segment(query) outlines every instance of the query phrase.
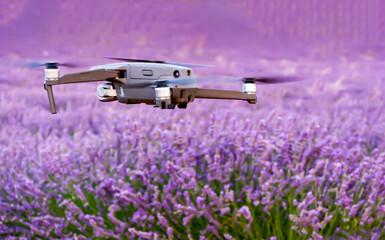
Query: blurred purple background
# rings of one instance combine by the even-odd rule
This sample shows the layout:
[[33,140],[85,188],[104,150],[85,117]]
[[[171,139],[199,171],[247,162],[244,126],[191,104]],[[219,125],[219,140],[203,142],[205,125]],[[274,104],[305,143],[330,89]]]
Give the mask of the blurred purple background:
[[[127,167],[145,171],[143,183],[163,178],[152,169],[159,163],[162,173],[171,176],[168,186],[179,185],[179,179],[170,162],[175,163],[176,169],[200,168],[213,180],[212,176],[238,181],[243,184],[252,179],[259,179],[255,189],[263,189],[260,203],[272,206],[271,197],[278,199],[273,206],[279,206],[281,199],[292,199],[293,191],[283,186],[297,187],[304,197],[309,189],[337,216],[336,226],[344,225],[350,230],[363,227],[369,213],[377,211],[380,204],[385,209],[384,199],[385,99],[385,31],[385,0],[249,0],[119,1],[0,0],[0,186],[0,207],[0,223],[8,223],[9,228],[0,225],[0,233],[12,231],[13,222],[21,221],[34,227],[31,231],[26,229],[23,236],[28,236],[54,228],[61,232],[74,220],[78,210],[65,211],[68,220],[60,219],[61,224],[51,224],[58,214],[52,214],[47,196],[60,196],[74,185],[78,196],[83,196],[81,189],[84,183],[87,190],[95,187],[96,198],[105,199],[104,191],[116,182],[118,188],[127,193],[136,192],[127,177],[133,173]],[[260,84],[257,89],[258,103],[254,105],[238,101],[197,99],[185,109],[166,110],[154,109],[150,106],[99,102],[96,93],[96,86],[101,83],[69,84],[53,87],[58,114],[51,115],[46,92],[43,88],[44,69],[25,69],[16,66],[20,60],[60,60],[84,63],[80,69],[60,69],[61,74],[84,70],[95,64],[110,63],[103,56],[150,59],[215,65],[216,68],[194,69],[196,76],[211,78],[215,83],[198,82],[199,86],[242,90],[242,83],[225,84],[226,77],[214,77],[220,75],[247,77],[268,73],[303,76],[306,81],[265,86]],[[302,221],[309,228],[307,217],[325,215],[315,200],[313,213],[299,211],[297,222]],[[379,232],[383,229],[384,210],[373,222]],[[148,197],[153,188],[143,184],[142,195]],[[183,193],[171,188],[164,191],[163,198],[168,198],[170,192]],[[188,176],[199,181],[201,169]],[[37,229],[39,219],[34,217],[37,212],[45,222]],[[247,173],[243,169],[251,173],[235,178],[233,172]],[[288,214],[276,211],[278,214],[266,222]],[[120,200],[115,194],[106,204]],[[226,170],[235,160],[235,171]],[[195,163],[202,161],[207,161],[207,168]],[[334,207],[343,201],[346,207]],[[22,211],[18,219],[15,209]],[[175,219],[182,220],[181,215],[175,214]],[[213,208],[215,218],[220,212]],[[249,155],[257,158],[249,162]],[[367,216],[360,222],[359,215]],[[254,189],[254,181],[248,188]],[[201,187],[195,196],[200,196]]]
[[83,1],[3,0],[0,4],[0,50],[6,58],[12,59],[25,58],[75,56],[81,58],[99,58],[105,56],[119,56],[170,60],[175,61],[188,60],[194,62],[202,62],[220,65],[225,61],[246,62],[257,57],[302,59],[300,58],[327,59],[341,56],[358,57],[366,56],[375,57],[382,57],[384,48],[384,28],[385,18],[383,14],[385,3],[380,0],[345,0],[341,1],[327,0],[292,1],[288,0],[273,1],[269,0],[254,1],[250,0],[232,1],[123,1],[119,0]]
[[[351,105],[359,107],[382,109],[384,98],[380,92],[385,74],[383,59],[385,55],[384,32],[384,1],[377,0],[309,1],[270,0],[252,1],[120,1],[65,1],[23,0],[15,1],[5,0],[0,2],[0,57],[5,63],[0,65],[0,85],[4,86],[0,96],[8,96],[1,106],[14,114],[25,115],[25,111],[31,111],[33,118],[38,119],[37,115],[49,113],[46,93],[42,88],[44,69],[32,69],[10,68],[6,64],[24,60],[60,60],[84,63],[83,68],[74,70],[62,68],[60,74],[88,69],[92,65],[111,62],[104,56],[139,58],[215,65],[216,68],[195,69],[198,78],[220,75],[246,77],[269,73],[305,76],[306,82],[258,87],[258,105],[250,105],[232,101],[207,101],[203,104],[198,100],[195,108],[214,106],[218,111],[240,105],[253,112],[257,109],[272,110],[283,116],[295,115],[301,118],[308,112],[310,117],[325,115],[330,117],[330,112],[340,112],[340,108],[347,110],[347,114],[352,114],[346,108]],[[66,114],[66,104],[73,104],[74,109],[68,111],[69,115],[77,113],[79,108],[100,110],[105,109],[125,110],[141,108],[117,103],[100,103],[94,94],[98,83],[59,86],[54,90],[60,114]],[[240,85],[232,87],[225,84],[212,85],[199,82],[200,86],[242,90]],[[19,104],[28,109],[17,111],[13,105],[5,106],[8,102]],[[186,113],[193,114],[196,110],[188,108]],[[266,114],[260,110],[257,117],[262,117]],[[18,88],[7,89],[17,84]],[[59,115],[50,118],[63,118]],[[22,104],[21,99],[29,104]],[[152,108],[140,105],[146,109]]]

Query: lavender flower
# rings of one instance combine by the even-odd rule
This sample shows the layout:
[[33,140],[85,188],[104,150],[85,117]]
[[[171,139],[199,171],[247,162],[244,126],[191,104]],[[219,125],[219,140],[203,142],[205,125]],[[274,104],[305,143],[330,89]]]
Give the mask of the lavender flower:
[[[311,239],[334,238],[334,232],[352,238],[367,238],[380,239],[384,236],[385,198],[385,142],[384,85],[381,80],[385,74],[383,61],[373,60],[375,53],[369,49],[355,58],[344,58],[322,62],[306,60],[281,60],[253,58],[244,65],[236,63],[247,58],[236,51],[216,57],[219,71],[234,71],[245,76],[250,75],[250,69],[263,69],[309,76],[309,81],[258,88],[259,103],[255,105],[234,101],[205,101],[197,99],[185,110],[159,111],[148,106],[107,103],[96,103],[94,94],[85,85],[64,86],[56,95],[60,114],[51,116],[47,110],[46,97],[38,80],[42,73],[0,67],[0,237],[11,239],[21,238],[74,239],[107,238],[120,239]],[[260,1],[250,4],[237,4],[223,3],[233,14],[245,17],[258,15],[252,5],[266,4]],[[206,45],[209,38],[203,34],[202,41],[183,39],[185,46],[199,45],[198,49],[186,49],[168,52],[167,58],[182,58],[185,52],[200,53],[199,46]],[[185,3],[192,14],[203,12],[202,22],[216,3],[200,9],[201,3]],[[85,8],[81,3],[75,3],[82,7],[74,7],[72,16],[79,22]],[[147,3],[146,16],[156,17],[163,11],[150,13],[154,3]],[[62,16],[62,12],[74,3],[63,5],[55,18],[45,16],[54,21]],[[181,13],[180,4],[167,3],[175,14]],[[119,11],[112,11],[115,21],[134,14],[119,15]],[[139,33],[130,29],[124,24],[119,26],[125,32]],[[214,43],[214,54],[225,51]],[[161,30],[163,21],[150,21]],[[0,17],[0,24],[13,20]],[[9,58],[20,58],[16,50]],[[101,53],[90,46],[88,50],[96,54]],[[13,35],[1,32],[8,27],[2,27],[0,36]],[[8,10],[0,6],[0,16]],[[246,14],[242,14],[244,7],[249,8]],[[57,36],[56,27],[51,36]],[[254,51],[248,47],[246,52]]]

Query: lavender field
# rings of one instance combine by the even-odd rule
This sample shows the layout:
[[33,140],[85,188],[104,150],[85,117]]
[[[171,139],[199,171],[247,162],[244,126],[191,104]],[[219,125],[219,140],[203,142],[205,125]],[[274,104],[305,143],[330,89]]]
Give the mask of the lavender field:
[[[185,1],[181,3],[162,1],[93,1],[20,1],[0,2],[0,207],[0,238],[9,239],[303,239],[385,239],[385,98],[385,63],[380,26],[383,21],[379,13],[384,4],[379,1],[344,1],[338,6],[326,0],[324,6],[315,1],[305,4],[291,4],[284,0],[274,6],[267,1],[213,2]],[[145,105],[129,105],[98,102],[95,83],[66,85],[53,87],[59,114],[51,115],[46,94],[43,88],[44,71],[11,67],[15,61],[37,59],[63,59],[80,62],[86,66],[72,71],[81,71],[92,65],[106,62],[103,56],[148,58],[217,65],[212,69],[196,69],[202,87],[241,90],[242,85],[226,82],[234,76],[244,77],[259,74],[283,74],[301,76],[304,81],[274,85],[260,85],[257,90],[258,102],[255,106],[235,101],[196,100],[185,109],[161,110]],[[71,69],[62,68],[61,73],[70,73]]]

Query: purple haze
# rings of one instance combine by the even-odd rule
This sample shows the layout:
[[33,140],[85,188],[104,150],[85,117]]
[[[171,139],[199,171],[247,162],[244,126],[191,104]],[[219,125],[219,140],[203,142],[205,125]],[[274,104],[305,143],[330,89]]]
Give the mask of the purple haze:
[[[19,237],[36,238],[89,239],[93,237],[123,239],[293,239],[352,238],[359,237],[377,239],[385,237],[385,173],[384,60],[383,1],[177,1],[34,1],[20,0],[0,2],[0,152],[0,237],[12,239]],[[254,105],[235,101],[196,100],[185,110],[161,110],[143,105],[134,106],[99,102],[96,96],[96,84],[80,84],[54,87],[59,114],[55,115],[49,113],[46,93],[42,87],[43,71],[8,67],[23,59],[60,59],[89,64],[105,63],[104,56],[145,58],[217,65],[215,69],[196,69],[198,77],[226,75],[200,85],[227,89],[242,89],[236,84],[226,84],[225,79],[234,76],[246,77],[262,74],[280,74],[297,75],[307,79],[301,82],[258,87],[258,103]],[[62,73],[71,72],[63,67]]]

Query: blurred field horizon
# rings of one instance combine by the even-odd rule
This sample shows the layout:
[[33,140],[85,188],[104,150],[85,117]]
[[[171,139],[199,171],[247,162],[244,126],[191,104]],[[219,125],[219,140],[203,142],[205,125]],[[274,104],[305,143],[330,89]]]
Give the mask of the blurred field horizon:
[[[384,115],[385,45],[385,2],[380,0],[242,1],[127,1],[115,0],[83,1],[5,0],[0,2],[0,206],[0,238],[11,239],[307,239],[385,239],[385,119]],[[305,81],[272,85],[259,85],[257,89],[258,103],[254,105],[238,101],[196,100],[185,109],[161,110],[143,104],[133,105],[100,102],[95,94],[98,83],[76,84],[53,87],[59,114],[51,115],[46,93],[43,87],[44,69],[24,69],[16,66],[19,61],[55,60],[79,63],[81,67],[74,69],[60,68],[61,74],[85,70],[92,66],[112,62],[103,57],[121,57],[214,65],[215,68],[194,68],[200,87],[241,90],[241,84],[226,84],[227,79],[274,74],[299,76]]]

